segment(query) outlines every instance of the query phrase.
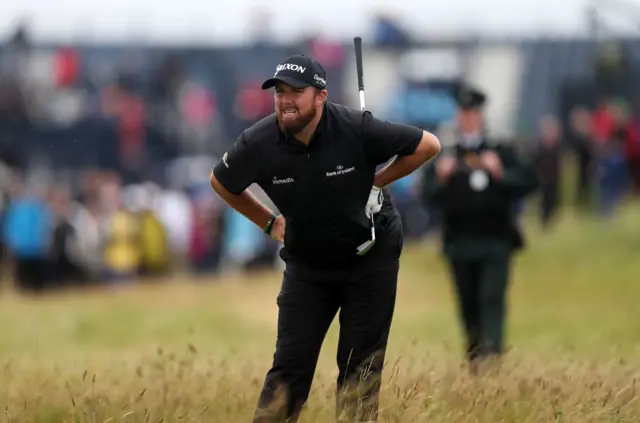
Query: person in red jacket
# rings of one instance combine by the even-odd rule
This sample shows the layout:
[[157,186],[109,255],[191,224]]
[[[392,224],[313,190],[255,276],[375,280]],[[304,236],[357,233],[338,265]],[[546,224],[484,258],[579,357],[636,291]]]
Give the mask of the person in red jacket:
[[629,122],[626,128],[626,140],[625,151],[627,159],[632,192],[636,196],[640,196],[640,121],[636,117],[632,117]]
[[602,216],[610,216],[620,203],[625,194],[628,180],[628,163],[627,148],[630,135],[629,117],[626,105],[618,101],[607,101],[596,110],[593,116],[593,123],[598,160],[599,172],[599,209]]

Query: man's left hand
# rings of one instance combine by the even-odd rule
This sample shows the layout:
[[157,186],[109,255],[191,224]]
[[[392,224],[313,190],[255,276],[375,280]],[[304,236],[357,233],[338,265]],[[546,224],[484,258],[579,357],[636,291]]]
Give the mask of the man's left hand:
[[369,197],[367,203],[365,207],[365,212],[366,216],[370,219],[374,215],[381,211],[382,206],[384,198],[383,194],[382,189],[375,186],[373,186],[370,192]]
[[481,153],[480,157],[480,161],[483,168],[489,172],[494,179],[500,179],[503,174],[503,169],[501,161],[498,155],[493,151],[489,150]]

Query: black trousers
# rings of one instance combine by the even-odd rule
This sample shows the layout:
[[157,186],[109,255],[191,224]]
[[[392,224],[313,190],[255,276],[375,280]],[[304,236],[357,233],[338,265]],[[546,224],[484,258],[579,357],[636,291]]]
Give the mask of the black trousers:
[[557,182],[555,183],[543,184],[542,188],[541,205],[541,223],[545,226],[549,225],[554,217],[557,211],[559,202],[559,187]]
[[355,268],[347,272],[339,271],[307,271],[292,266],[285,270],[282,287],[277,299],[279,309],[276,346],[272,368],[268,371],[254,417],[253,423],[293,423],[297,421],[302,408],[308,398],[323,340],[338,310],[340,327],[337,363],[339,371],[336,394],[336,418],[348,421],[372,421],[377,419],[379,393],[386,348],[395,305],[399,260],[379,260],[375,266]]
[[17,257],[15,263],[15,280],[19,289],[24,292],[36,293],[40,293],[49,287],[49,262],[44,258],[23,258]]
[[591,188],[592,190],[592,172],[590,168],[593,158],[586,154],[578,154],[578,169],[576,193],[577,198],[576,198],[578,206],[588,206],[592,195]]
[[449,262],[454,279],[458,298],[460,315],[465,331],[467,344],[466,355],[470,362],[492,355],[500,355],[503,351],[503,335],[506,312],[506,297],[511,259],[507,256],[481,260],[453,260]]

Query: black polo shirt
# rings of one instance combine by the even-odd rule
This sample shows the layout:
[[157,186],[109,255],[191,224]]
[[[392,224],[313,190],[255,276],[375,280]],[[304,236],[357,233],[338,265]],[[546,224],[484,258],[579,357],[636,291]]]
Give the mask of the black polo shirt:
[[357,256],[357,246],[371,238],[370,222],[364,211],[378,166],[387,162],[395,155],[408,155],[415,151],[423,135],[422,129],[379,120],[369,113],[328,102],[323,107],[323,115],[317,129],[308,146],[279,130],[275,113],[268,116],[244,131],[212,171],[218,180],[232,194],[239,194],[253,183],[257,183],[272,200],[286,221],[285,242],[281,254],[282,259],[314,266],[347,265],[386,253],[399,254],[402,240],[401,223],[386,191],[383,209],[376,217],[376,244],[364,257]]

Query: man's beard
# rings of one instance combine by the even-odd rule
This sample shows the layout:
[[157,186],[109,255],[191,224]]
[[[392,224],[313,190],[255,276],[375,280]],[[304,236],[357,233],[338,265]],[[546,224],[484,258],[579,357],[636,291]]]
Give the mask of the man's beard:
[[[315,118],[317,111],[315,108],[311,108],[311,109],[303,115],[298,109],[298,116],[292,121],[284,121],[283,119],[279,119],[278,123],[281,130],[287,134],[294,135],[300,132]],[[282,115],[283,113],[279,114]]]

